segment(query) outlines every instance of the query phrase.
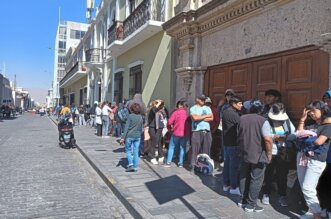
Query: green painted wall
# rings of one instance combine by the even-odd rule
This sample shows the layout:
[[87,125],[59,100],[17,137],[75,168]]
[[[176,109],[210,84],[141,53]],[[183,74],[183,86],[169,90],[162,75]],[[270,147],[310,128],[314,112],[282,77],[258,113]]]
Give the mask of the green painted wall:
[[69,86],[64,88],[64,95],[69,95],[73,93],[75,94],[75,105],[77,106],[79,105],[80,89],[82,89],[87,86],[87,76],[80,79],[74,83]]
[[152,99],[163,99],[169,109],[172,109],[171,101],[171,93],[176,91],[172,89],[171,80],[172,73],[171,50],[171,38],[164,33],[165,32],[161,32],[150,38],[134,48],[123,54],[117,58],[117,68],[125,68],[123,83],[124,83],[123,95],[124,99],[129,97],[130,70],[128,67],[128,65],[136,61],[143,61],[144,63],[142,67],[142,83],[143,91],[142,93],[144,102],[148,105]]

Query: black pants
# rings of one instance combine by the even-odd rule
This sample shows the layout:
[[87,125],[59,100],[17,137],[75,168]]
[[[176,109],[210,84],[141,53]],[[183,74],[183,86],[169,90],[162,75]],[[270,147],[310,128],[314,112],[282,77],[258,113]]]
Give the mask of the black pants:
[[242,196],[242,200],[241,200],[243,204],[247,204],[255,208],[257,204],[257,200],[262,186],[264,178],[264,173],[266,168],[266,164],[262,163],[254,164],[248,163],[243,161],[241,164],[240,171],[240,188]]
[[213,134],[212,132],[212,142],[211,146],[210,157],[215,161],[222,162],[224,158],[224,151],[222,141],[222,131],[217,129]]
[[102,135],[101,131],[102,133],[102,125],[100,124],[96,124],[97,134],[97,136],[101,136]]
[[[281,196],[286,196],[287,184],[287,176],[289,171],[289,167],[287,163],[280,159],[281,158],[277,155],[276,155],[272,157],[272,162],[267,165],[265,172],[265,178],[264,180],[265,184],[263,188],[263,194],[268,194],[268,196],[271,192],[272,186],[274,179],[276,180],[278,189],[278,194]],[[276,170],[276,174],[274,174],[275,172]]]
[[331,212],[331,163],[327,163],[327,165],[319,180],[319,182],[317,188],[317,192],[320,203],[322,209],[326,208],[328,212]]
[[204,153],[210,155],[210,151],[212,139],[211,134],[210,132],[202,131],[196,131],[192,132],[191,142],[192,150],[191,164],[192,166],[196,163],[197,155],[201,153]]
[[155,158],[155,148],[158,147],[158,157],[160,158],[164,156],[163,154],[162,141],[162,129],[157,129],[150,127],[149,130],[150,138],[151,142],[151,146],[149,156],[151,159]]

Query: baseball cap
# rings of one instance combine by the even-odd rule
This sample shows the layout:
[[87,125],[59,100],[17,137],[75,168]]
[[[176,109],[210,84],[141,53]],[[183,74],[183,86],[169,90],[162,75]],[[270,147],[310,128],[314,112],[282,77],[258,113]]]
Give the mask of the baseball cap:
[[98,101],[95,101],[94,104],[98,104]]
[[201,100],[206,100],[207,97],[203,94],[201,94],[196,97]]
[[263,104],[260,100],[256,99],[252,99],[247,101],[246,100],[243,104],[243,107],[248,110],[251,110],[253,108],[259,110],[261,110],[263,108]]
[[225,92],[225,96],[228,95],[233,95],[231,96],[235,95],[235,93],[233,89],[227,89]]
[[206,97],[205,102],[206,103],[210,103],[211,105],[212,101],[210,97]]

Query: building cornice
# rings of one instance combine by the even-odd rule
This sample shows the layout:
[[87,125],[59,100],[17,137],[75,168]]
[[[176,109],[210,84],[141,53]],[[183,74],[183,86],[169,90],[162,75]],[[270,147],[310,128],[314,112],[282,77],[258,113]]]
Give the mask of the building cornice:
[[294,0],[223,0],[214,0],[196,10],[192,10],[187,12],[182,12],[163,24],[162,27],[167,33],[169,35],[178,39],[184,38],[189,35],[204,35],[219,29],[219,28],[224,28],[230,25],[241,21],[269,9],[271,7],[278,6],[278,5],[287,3]]

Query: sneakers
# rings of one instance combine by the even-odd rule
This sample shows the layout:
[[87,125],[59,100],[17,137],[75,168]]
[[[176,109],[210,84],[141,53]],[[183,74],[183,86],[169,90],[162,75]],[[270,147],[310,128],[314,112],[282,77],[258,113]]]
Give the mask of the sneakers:
[[230,194],[235,195],[241,195],[239,188],[238,186],[237,188],[233,189],[231,187],[230,192]]
[[164,167],[168,167],[167,168],[171,167],[171,164],[170,163],[166,163],[162,166]]
[[280,196],[278,200],[279,204],[283,207],[287,207],[288,205],[288,204],[287,200],[285,196]]
[[303,215],[302,214],[300,218],[303,219],[312,219],[314,217],[312,212],[308,211]]
[[158,164],[158,161],[154,158],[149,161],[153,164],[156,165]]
[[248,205],[247,204],[244,208],[245,211],[249,213],[252,212],[257,212],[258,213],[264,211],[264,210],[262,207],[258,206],[252,207],[254,206]]
[[132,165],[128,167],[125,171],[126,172],[137,172],[137,171],[136,167],[135,169]]
[[230,186],[223,186],[223,191],[225,192],[229,192],[230,188]]
[[269,195],[268,194],[264,194],[261,200],[261,203],[265,205],[269,205],[270,204],[269,199]]
[[164,157],[162,157],[158,159],[159,164],[160,163],[164,163]]
[[247,204],[244,204],[242,200],[240,200],[237,204],[237,206],[241,208],[245,208]]
[[183,164],[179,163],[178,162],[178,167],[181,168],[183,168]]

